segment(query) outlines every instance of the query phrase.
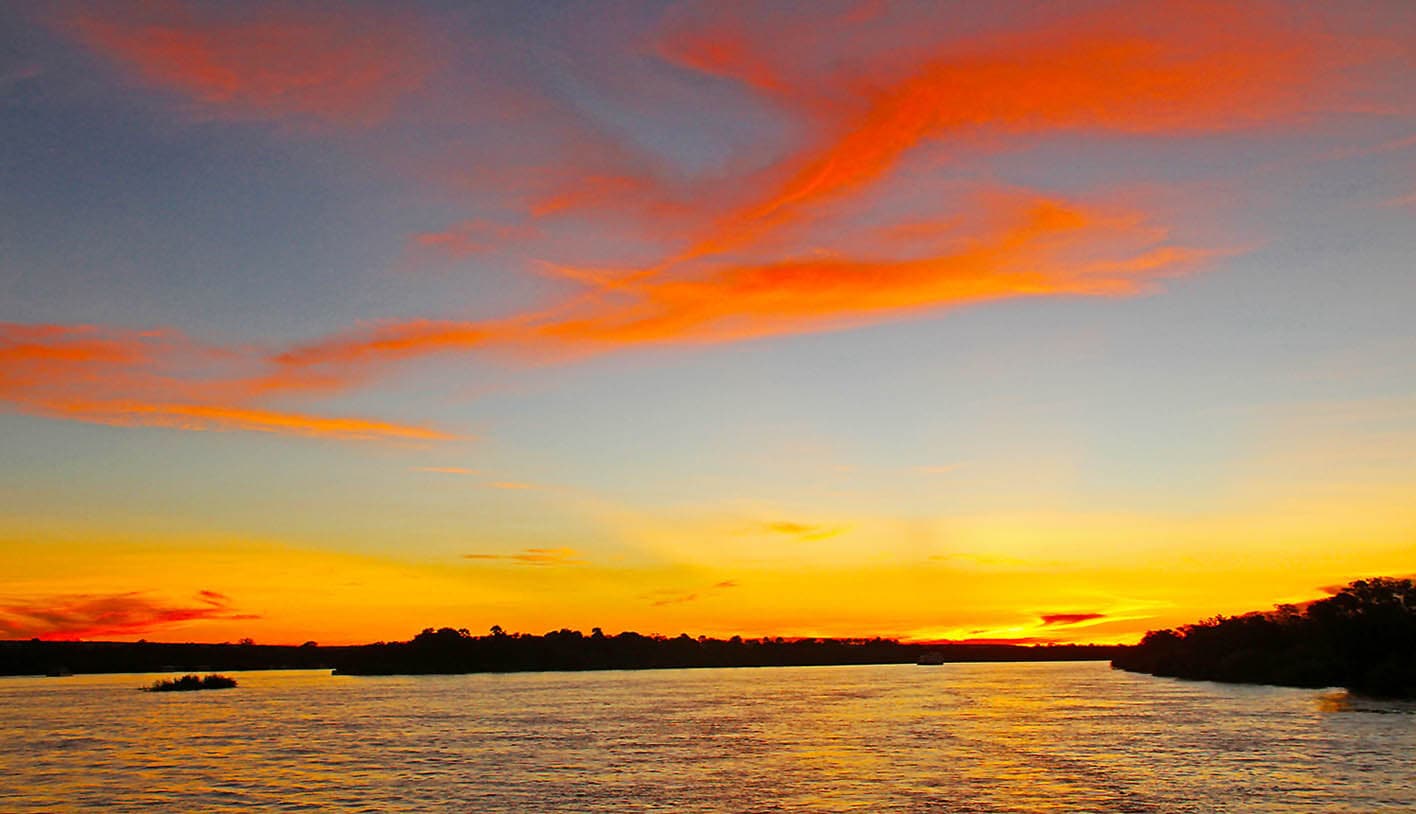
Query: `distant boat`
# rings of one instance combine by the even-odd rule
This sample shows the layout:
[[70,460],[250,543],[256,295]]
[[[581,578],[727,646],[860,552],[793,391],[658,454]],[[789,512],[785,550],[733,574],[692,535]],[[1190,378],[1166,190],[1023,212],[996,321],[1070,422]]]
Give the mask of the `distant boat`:
[[945,654],[939,651],[928,651],[918,656],[917,665],[926,665],[930,666],[941,665],[945,663]]
[[65,667],[59,667],[50,670],[46,673],[46,677],[68,677],[74,675],[71,671]]

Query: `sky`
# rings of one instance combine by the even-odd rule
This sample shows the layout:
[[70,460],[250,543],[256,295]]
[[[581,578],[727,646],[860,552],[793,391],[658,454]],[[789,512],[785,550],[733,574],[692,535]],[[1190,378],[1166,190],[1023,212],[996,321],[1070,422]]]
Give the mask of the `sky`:
[[1355,578],[1416,572],[1416,3],[1160,2],[466,3],[4,3],[0,22],[0,638],[347,643],[406,639],[426,626],[757,636],[894,636],[918,641],[1133,642],[1146,630],[1312,598]]

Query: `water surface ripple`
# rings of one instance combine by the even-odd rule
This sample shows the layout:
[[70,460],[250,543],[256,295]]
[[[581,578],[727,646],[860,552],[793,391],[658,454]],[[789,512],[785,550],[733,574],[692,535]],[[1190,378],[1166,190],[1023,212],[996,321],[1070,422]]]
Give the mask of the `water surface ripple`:
[[0,811],[171,811],[764,812],[776,811],[1023,812],[1416,812],[1416,705],[1349,698],[1339,692],[1181,682],[1113,671],[1101,663],[1060,663],[624,671],[423,677],[333,677],[324,672],[241,672],[236,690],[159,694],[136,692],[155,676],[125,675],[0,679]]

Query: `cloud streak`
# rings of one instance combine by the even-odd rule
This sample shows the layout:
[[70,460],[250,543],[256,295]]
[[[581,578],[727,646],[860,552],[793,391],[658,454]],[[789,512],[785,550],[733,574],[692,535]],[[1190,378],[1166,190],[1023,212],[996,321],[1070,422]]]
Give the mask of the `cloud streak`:
[[647,594],[642,598],[649,599],[652,607],[663,607],[691,603],[725,590],[737,588],[739,584],[734,580],[725,580],[713,584],[704,589],[692,591],[661,590]]
[[791,521],[776,521],[763,524],[760,530],[766,533],[791,537],[801,541],[813,541],[822,540],[837,536],[845,532],[846,528],[799,523]]
[[917,258],[802,257],[752,264],[728,264],[673,276],[656,276],[612,285],[593,297],[577,297],[553,308],[489,322],[435,322],[418,320],[385,324],[291,349],[274,360],[293,374],[356,378],[372,367],[438,353],[497,350],[563,357],[654,344],[712,344],[859,326],[929,312],[999,300],[1051,296],[1119,297],[1140,294],[1156,281],[1194,267],[1223,251],[1173,245],[1139,214],[1101,210],[1017,190],[979,192],[972,204],[977,229],[950,252]]
[[0,604],[0,638],[76,639],[141,634],[188,622],[210,620],[255,620],[259,615],[235,612],[229,597],[214,591],[201,590],[187,603],[174,603],[155,599],[142,592],[61,595]]
[[1043,626],[1072,626],[1107,618],[1106,614],[1097,612],[1080,612],[1078,613],[1059,613],[1041,614],[1039,618]]
[[586,565],[585,561],[579,559],[579,553],[574,549],[563,547],[555,548],[528,548],[518,553],[510,554],[473,553],[463,555],[463,559],[478,561],[497,561],[520,565],[543,567],[554,566],[575,566]]
[[411,20],[392,9],[378,10],[347,8],[333,14],[287,6],[242,4],[242,8],[202,4],[155,3],[138,6],[84,6],[64,23],[85,44],[152,85],[179,93],[196,103],[205,114],[218,117],[280,119],[364,127],[389,117],[400,98],[420,88],[432,68],[429,43]]
[[309,378],[299,381],[288,375],[273,378],[261,372],[261,357],[248,351],[203,347],[175,333],[162,331],[123,331],[86,326],[0,324],[0,402],[21,413],[102,425],[160,427],[198,431],[244,431],[346,440],[415,442],[452,441],[456,436],[435,429],[366,418],[322,415],[264,407],[254,402],[283,390],[320,389],[325,383]]

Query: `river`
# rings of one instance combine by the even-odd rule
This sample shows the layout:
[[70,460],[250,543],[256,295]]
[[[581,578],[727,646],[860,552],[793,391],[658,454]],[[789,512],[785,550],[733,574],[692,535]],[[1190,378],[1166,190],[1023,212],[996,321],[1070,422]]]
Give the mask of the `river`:
[[156,676],[118,675],[0,679],[0,811],[166,811],[765,812],[769,811],[1032,812],[1416,812],[1416,706],[1319,691],[1178,681],[1125,673],[1091,662],[626,671],[413,677],[339,677],[312,671],[236,673],[238,689],[160,695],[135,691]]

